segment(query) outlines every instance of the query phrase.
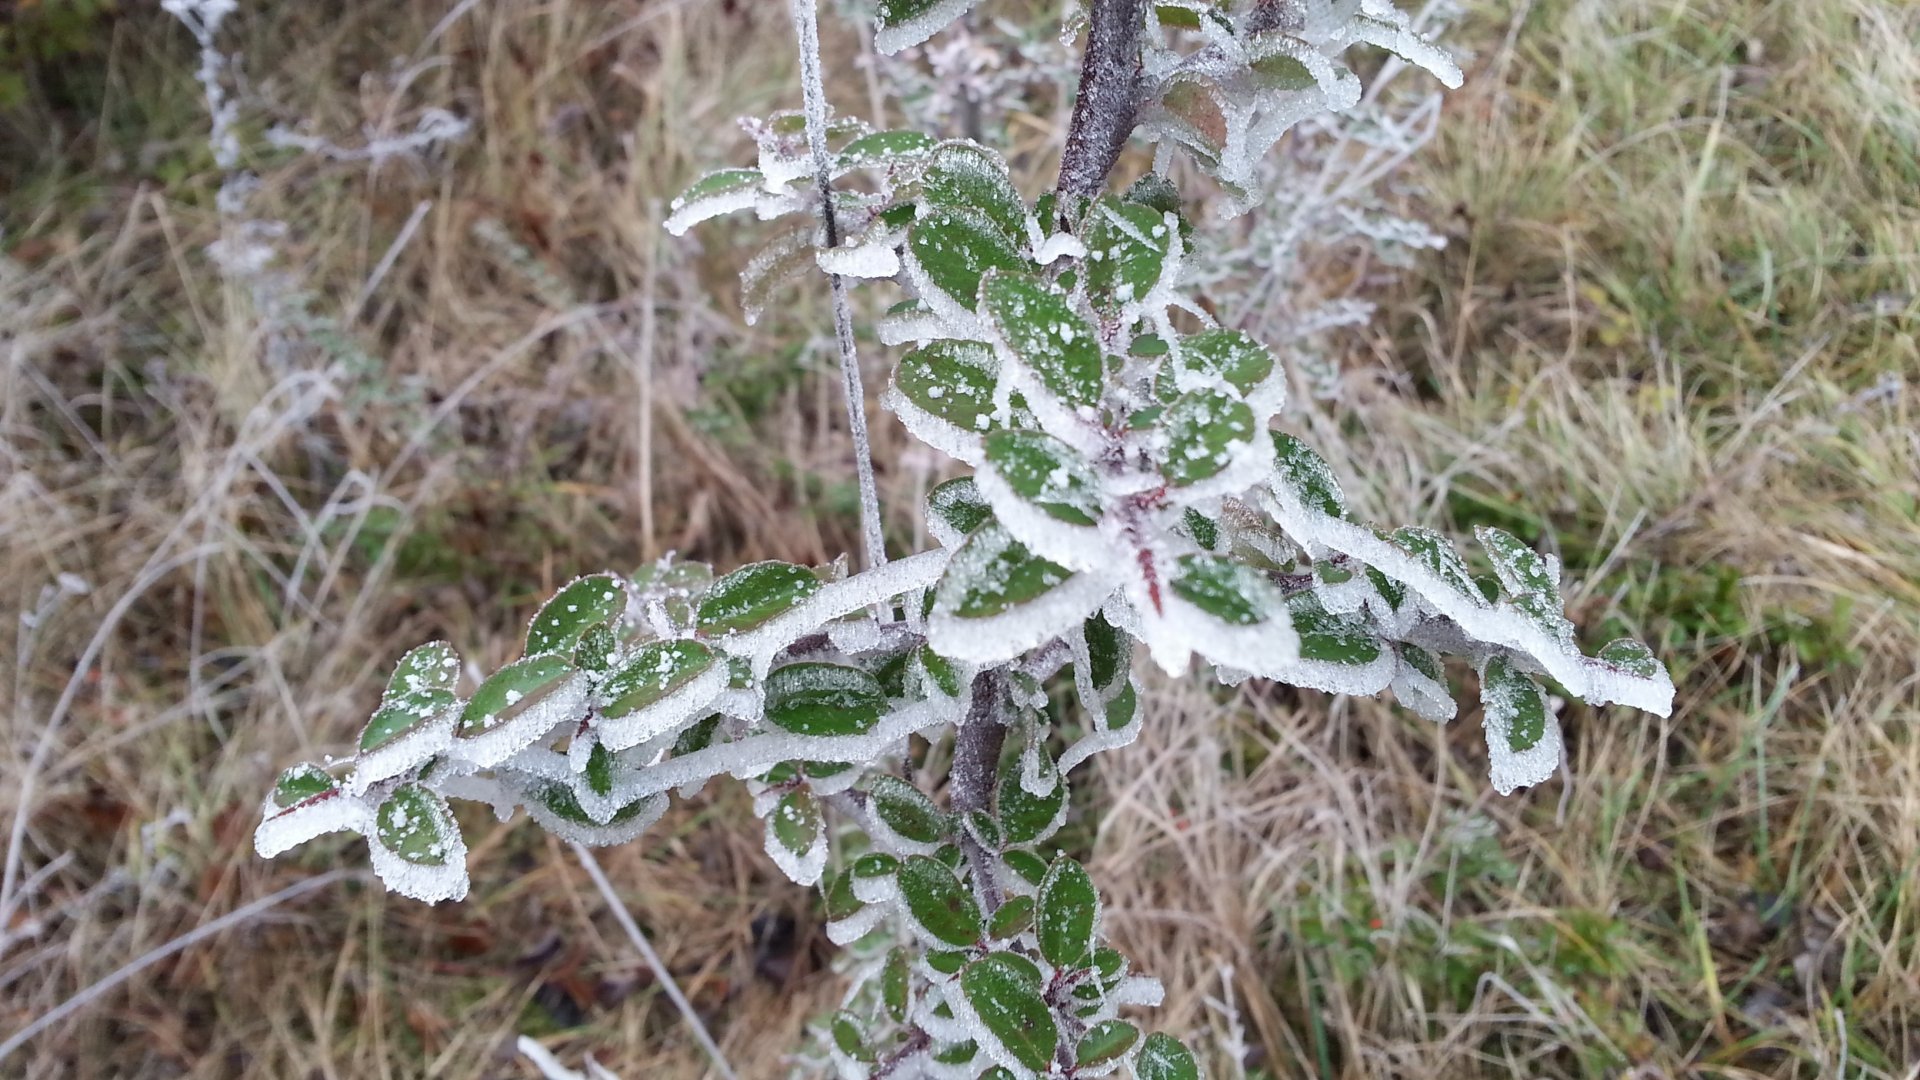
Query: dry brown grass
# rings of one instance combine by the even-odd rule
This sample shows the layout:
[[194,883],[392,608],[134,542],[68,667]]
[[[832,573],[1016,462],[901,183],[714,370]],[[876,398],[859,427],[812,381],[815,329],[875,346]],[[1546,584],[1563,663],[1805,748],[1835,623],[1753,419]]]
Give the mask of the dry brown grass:
[[[1915,9],[1881,3],[1542,0],[1517,12],[1488,4],[1466,30],[1480,62],[1417,177],[1456,244],[1411,279],[1347,363],[1353,394],[1312,426],[1374,517],[1459,529],[1479,520],[1560,537],[1579,623],[1643,633],[1670,659],[1683,690],[1674,720],[1570,707],[1570,778],[1504,801],[1487,792],[1473,718],[1434,730],[1381,703],[1162,685],[1142,744],[1102,761],[1085,782],[1105,809],[1092,848],[1119,937],[1174,993],[1157,1022],[1216,1048],[1225,964],[1258,1075],[1368,1077],[1907,1076],[1920,1057],[1920,748],[1920,347],[1920,59]],[[512,649],[521,617],[558,580],[675,549],[724,564],[770,556],[818,560],[854,546],[849,477],[817,306],[746,329],[729,283],[750,224],[677,243],[656,228],[660,203],[691,175],[740,149],[730,118],[793,100],[778,5],[481,3],[415,56],[446,4],[277,6],[240,23],[249,74],[269,112],[345,139],[450,103],[478,121],[473,139],[428,166],[365,167],[262,156],[256,213],[293,223],[282,249],[314,316],[276,345],[245,289],[221,283],[200,254],[217,227],[183,38],[150,11],[117,20],[93,115],[60,115],[63,142],[34,161],[23,137],[54,112],[7,117],[7,256],[0,259],[0,581],[23,612],[63,570],[91,582],[31,629],[7,620],[12,710],[0,738],[0,819],[11,824],[37,746],[24,866],[45,872],[0,953],[0,1038],[127,961],[259,896],[363,856],[333,844],[265,864],[249,848],[257,796],[280,763],[345,746],[399,648],[441,635],[488,665]],[[355,880],[314,893],[147,970],[0,1066],[20,1076],[523,1076],[511,1038],[526,1031],[634,1077],[700,1075],[700,1055],[563,850],[532,829],[474,823],[474,897],[430,910]],[[837,992],[809,899],[767,867],[742,799],[717,788],[605,863],[744,1076],[774,1075],[807,1016]],[[881,425],[882,483],[903,539],[918,477],[897,426]],[[433,207],[366,306],[354,298],[419,200]],[[390,57],[445,59],[389,76]]]

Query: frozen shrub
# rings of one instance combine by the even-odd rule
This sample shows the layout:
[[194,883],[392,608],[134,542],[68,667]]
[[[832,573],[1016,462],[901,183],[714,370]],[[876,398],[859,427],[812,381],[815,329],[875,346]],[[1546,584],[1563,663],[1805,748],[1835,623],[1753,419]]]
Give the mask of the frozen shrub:
[[[742,274],[750,313],[786,282],[824,271],[832,287],[862,480],[871,489],[846,280],[883,283],[900,294],[877,331],[899,354],[881,399],[919,440],[972,470],[930,491],[923,513],[938,547],[887,562],[868,494],[866,567],[857,573],[763,561],[724,573],[680,560],[570,582],[533,617],[522,656],[463,693],[455,651],[435,642],[402,657],[352,760],[287,769],[267,797],[257,845],[268,856],[329,830],[362,832],[389,887],[430,902],[467,891],[466,850],[446,800],[476,799],[588,845],[639,837],[668,804],[725,774],[749,785],[771,859],[795,881],[821,889],[830,938],[852,951],[855,984],[806,1063],[842,1076],[1091,1077],[1123,1069],[1144,1080],[1196,1077],[1197,1061],[1176,1039],[1137,1028],[1134,1009],[1158,1003],[1162,988],[1105,941],[1100,894],[1084,868],[1049,842],[1069,814],[1076,764],[1132,741],[1144,724],[1135,654],[1175,676],[1197,667],[1228,683],[1254,677],[1344,694],[1382,693],[1436,722],[1456,714],[1449,665],[1475,669],[1494,788],[1503,794],[1545,780],[1561,759],[1560,733],[1541,678],[1577,697],[1666,713],[1673,686],[1645,646],[1620,640],[1586,656],[1562,610],[1559,562],[1495,528],[1477,532],[1479,574],[1445,535],[1359,521],[1320,454],[1273,423],[1286,398],[1282,366],[1261,340],[1214,321],[1189,292],[1189,219],[1163,170],[1115,195],[1107,173],[1135,129],[1196,161],[1242,210],[1257,206],[1257,161],[1290,127],[1359,102],[1360,82],[1339,58],[1354,43],[1387,48],[1452,86],[1456,67],[1381,0],[1090,0],[1084,60],[1057,187],[1029,205],[993,148],[829,115],[822,98],[812,0],[793,0],[807,107],[751,122],[758,160],[703,177],[670,207],[672,233],[740,210],[788,222]],[[924,42],[972,5],[970,0],[881,0],[875,36],[882,51]],[[898,768],[911,735],[953,745],[944,785]],[[1067,687],[1078,708],[1059,719],[1043,706]]]

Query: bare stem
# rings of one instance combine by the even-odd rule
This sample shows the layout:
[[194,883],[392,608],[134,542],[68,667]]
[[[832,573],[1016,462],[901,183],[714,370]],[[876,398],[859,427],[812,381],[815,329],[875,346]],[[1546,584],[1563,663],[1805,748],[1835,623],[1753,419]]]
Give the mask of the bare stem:
[[1107,177],[1135,126],[1139,102],[1139,71],[1142,33],[1146,10],[1146,0],[1091,0],[1088,37],[1056,190],[1063,196],[1095,197],[1103,190]]
[[[966,722],[957,728],[954,758],[949,772],[952,808],[962,816],[974,811],[991,811],[992,795],[1006,733],[1008,687],[1005,667],[996,667],[980,672],[974,679]],[[959,830],[961,841],[983,909],[990,915],[1003,901],[992,859],[963,826]]]
[[[863,380],[856,349],[851,311],[844,280],[838,275],[829,275],[835,330],[861,500],[863,551],[866,566],[875,568],[887,561],[866,416]],[[796,32],[800,61],[807,139],[814,167],[825,244],[829,249],[840,245],[839,229],[832,205],[831,164],[826,143],[827,108],[821,69],[816,0],[790,0],[790,9]]]

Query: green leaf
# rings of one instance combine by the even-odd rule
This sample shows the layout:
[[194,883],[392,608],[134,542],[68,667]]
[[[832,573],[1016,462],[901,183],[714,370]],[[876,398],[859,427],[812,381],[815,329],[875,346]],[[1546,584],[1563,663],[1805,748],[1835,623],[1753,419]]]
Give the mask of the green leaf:
[[985,276],[979,290],[988,316],[1001,340],[1038,378],[1043,386],[1070,409],[1098,405],[1104,384],[1104,368],[1099,343],[1092,327],[1074,310],[1068,297],[1030,274],[996,273]]
[[869,804],[872,811],[888,829],[912,842],[922,844],[936,844],[946,839],[949,828],[947,817],[923,792],[900,778],[884,774],[875,774],[868,780]]
[[1131,664],[1131,641],[1126,634],[1111,625],[1102,613],[1097,613],[1083,623],[1083,633],[1088,652],[1089,680],[1096,689],[1105,690],[1127,674]]
[[1021,784],[1021,763],[1017,756],[1002,768],[997,787],[996,810],[1007,842],[1011,844],[1033,843],[1052,834],[1058,828],[1058,821],[1067,798],[1067,782],[1059,773],[1050,755],[1043,748],[1038,751],[1041,778],[1053,777],[1052,791],[1045,795],[1033,795]]
[[950,661],[936,653],[930,647],[920,646],[914,654],[926,676],[938,693],[949,698],[958,697],[962,689],[959,674]]
[[1160,422],[1161,442],[1157,454],[1162,472],[1172,486],[1186,486],[1217,475],[1233,463],[1237,447],[1250,443],[1256,434],[1253,412],[1247,404],[1220,391],[1201,389],[1184,394],[1167,409]]
[[1137,202],[1124,202],[1107,195],[1095,202],[1081,235],[1088,252],[1085,264],[1089,294],[1096,304],[1109,309],[1144,300],[1159,282],[1176,233],[1166,225],[1162,212]]
[[584,778],[590,790],[603,797],[609,795],[613,789],[615,759],[613,753],[603,744],[596,742],[590,751],[584,772]]
[[[1512,753],[1522,753],[1536,747],[1545,735],[1549,716],[1544,692],[1533,677],[1516,669],[1505,656],[1495,655],[1487,660],[1482,672],[1482,699],[1490,719],[1501,719],[1499,735],[1503,738],[1505,748]],[[1490,723],[1490,739],[1495,734]]]
[[1642,642],[1629,638],[1620,638],[1600,648],[1598,658],[1637,678],[1646,679],[1660,679],[1664,674],[1664,668],[1653,652]]
[[1002,862],[1017,875],[1032,885],[1037,887],[1043,880],[1048,870],[1046,862],[1032,851],[1023,849],[1011,849],[1001,853],[1000,857]]
[[1027,262],[988,219],[969,210],[938,209],[915,221],[909,230],[908,249],[931,286],[968,311],[976,311],[982,278],[989,270],[1017,271],[1024,268]]
[[1031,965],[1008,953],[993,953],[969,965],[961,974],[961,988],[968,1004],[986,1028],[1014,1060],[1033,1072],[1045,1071],[1051,1061],[1060,1035],[1037,981],[1026,974]]
[[1118,1019],[1110,1019],[1093,1026],[1082,1038],[1076,1050],[1076,1066],[1083,1069],[1107,1063],[1120,1057],[1133,1047],[1139,1038],[1138,1029],[1131,1024]]
[[964,537],[992,518],[992,510],[980,494],[972,477],[962,477],[939,484],[929,492],[927,498],[928,517],[945,526],[953,535]]
[[598,698],[601,717],[612,720],[621,719],[660,702],[710,669],[717,660],[713,651],[703,643],[689,639],[652,642],[642,648],[601,685]]
[[596,574],[577,579],[560,589],[541,609],[530,624],[526,640],[525,655],[532,656],[553,653],[570,655],[590,627],[610,625],[624,614],[627,602],[627,593],[621,582],[611,574]]
[[986,462],[1016,495],[1057,520],[1073,525],[1094,526],[1101,514],[1099,484],[1090,464],[1068,445],[1039,431],[1005,430],[992,433],[985,441]]
[[836,159],[837,165],[841,170],[878,166],[890,166],[923,156],[936,143],[933,138],[913,128],[872,132],[855,139],[840,150]]
[[431,688],[387,696],[362,730],[359,745],[361,753],[371,753],[425,728],[457,704],[455,696],[446,690]]
[[1033,922],[1036,904],[1032,896],[1011,896],[994,913],[989,921],[988,934],[996,940],[1008,939],[1025,931]]
[[1179,359],[1162,368],[1163,377],[1160,391],[1163,397],[1171,397],[1170,391],[1176,393],[1183,380],[1178,371],[1219,377],[1243,395],[1251,393],[1275,371],[1275,361],[1270,351],[1249,335],[1230,329],[1214,329],[1184,338]]
[[1331,468],[1323,459],[1298,439],[1283,432],[1275,431],[1272,435],[1276,459],[1276,480],[1287,494],[1308,509],[1331,517],[1344,519],[1347,512],[1343,494]]
[[1199,1067],[1193,1055],[1179,1040],[1157,1031],[1147,1036],[1133,1062],[1135,1080],[1199,1080]]
[[876,1056],[872,1047],[868,1045],[864,1034],[856,1018],[844,1009],[834,1015],[831,1021],[831,1033],[837,1047],[848,1057],[861,1062],[873,1062]]
[[1287,602],[1294,627],[1299,637],[1299,652],[1302,659],[1359,667],[1372,663],[1381,656],[1382,644],[1360,621],[1327,612],[1313,592],[1302,592],[1289,597]]
[[1179,558],[1170,585],[1171,592],[1216,619],[1234,626],[1252,626],[1265,621],[1280,603],[1277,591],[1258,571],[1225,557],[1208,555],[1186,555]]
[[711,745],[719,727],[722,718],[716,713],[704,718],[682,732],[676,740],[673,750],[675,757],[695,753]]
[[876,13],[874,44],[879,53],[890,54],[921,43],[969,10],[977,0],[966,0],[956,5],[947,0],[880,0]]
[[[977,1045],[972,1039],[940,1047],[933,1052],[933,1059],[937,1062],[948,1065],[963,1065],[973,1060],[978,1051]],[[988,1080],[988,1074],[983,1073],[978,1080]],[[1004,1068],[999,1071],[1005,1073]]]
[[443,641],[435,641],[412,649],[399,661],[387,684],[384,697],[389,698],[438,690],[450,693],[455,689],[460,672],[460,660],[452,646]]
[[718,170],[702,177],[671,201],[665,227],[675,235],[680,235],[695,224],[723,214],[752,207],[758,199],[763,176],[758,169],[735,169]]
[[1063,567],[1032,554],[1026,547],[1015,540],[996,522],[988,522],[977,529],[954,555],[942,577],[937,593],[939,606],[962,618],[983,618],[1002,614],[1034,601],[1074,575]]
[[1182,524],[1188,536],[1192,538],[1197,545],[1207,551],[1218,551],[1221,546],[1221,535],[1219,523],[1212,518],[1190,507],[1183,511]]
[[1006,166],[996,154],[977,145],[963,142],[950,142],[942,145],[932,152],[922,175],[922,198],[935,209],[968,211],[981,215],[995,227],[1007,243],[1016,250],[1024,246],[1028,236],[1026,205],[1008,176]]
[[768,819],[768,826],[781,846],[797,856],[805,855],[821,836],[822,822],[817,801],[808,789],[801,787],[789,792],[781,798]]
[[812,571],[804,567],[777,561],[766,561],[748,565],[718,579],[699,604],[696,623],[702,635],[715,636],[752,630],[793,608],[819,590],[821,583]]
[[825,918],[829,921],[840,921],[857,913],[865,906],[852,891],[853,873],[849,870],[843,870],[824,877],[820,885]]
[[893,856],[882,852],[867,852],[857,857],[853,864],[853,874],[855,878],[869,879],[890,876],[898,872],[899,860]]
[[944,863],[927,856],[913,855],[906,858],[899,867],[897,879],[902,899],[909,914],[935,940],[957,948],[971,946],[978,942],[982,933],[981,914],[971,892]]
[[436,793],[419,783],[405,783],[395,788],[376,811],[376,836],[382,845],[407,863],[424,866],[443,866],[459,846],[458,827],[446,802]]
[[882,997],[889,1014],[897,1022],[904,1022],[908,1014],[910,985],[909,976],[910,966],[906,947],[895,947],[889,953],[883,969],[881,979]]
[[950,975],[958,972],[966,965],[968,954],[964,951],[936,951],[928,952],[925,956],[925,961],[931,969],[939,973]]
[[467,704],[456,729],[456,735],[463,738],[472,738],[496,729],[518,718],[545,702],[568,682],[574,671],[568,659],[557,655],[547,654],[528,657],[501,668],[481,684]]
[[613,629],[607,625],[596,625],[586,629],[574,650],[572,659],[575,666],[581,670],[603,674],[608,671],[619,648],[619,641]]
[[1430,529],[1410,526],[1396,530],[1391,539],[1394,544],[1439,578],[1449,588],[1477,606],[1486,606],[1487,599],[1446,537]]
[[893,386],[910,404],[966,433],[982,435],[996,427],[993,416],[998,363],[990,348],[983,343],[952,340],[938,340],[906,353],[896,367]]
[[768,722],[796,734],[819,736],[842,736],[862,734],[876,725],[886,707],[886,698],[876,679],[858,668],[827,663],[797,663],[774,669],[765,680],[765,716]]
[[271,797],[273,805],[280,809],[287,809],[314,798],[340,790],[340,783],[320,766],[310,763],[301,763],[290,767],[281,773],[274,786]]
[[1056,968],[1077,969],[1091,965],[1100,906],[1098,894],[1089,876],[1079,863],[1065,856],[1059,856],[1039,888],[1036,933],[1041,954]]

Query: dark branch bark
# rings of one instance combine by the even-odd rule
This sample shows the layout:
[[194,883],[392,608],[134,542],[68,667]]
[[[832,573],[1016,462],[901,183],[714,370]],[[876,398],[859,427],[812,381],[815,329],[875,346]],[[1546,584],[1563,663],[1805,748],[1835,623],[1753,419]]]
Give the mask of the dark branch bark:
[[[961,816],[976,810],[990,813],[1000,757],[1007,730],[1005,721],[1009,702],[1005,669],[991,668],[975,676],[966,722],[957,729],[953,762],[949,772],[952,809]],[[959,830],[962,849],[969,861],[976,892],[987,915],[998,909],[1003,899],[993,860],[961,825]]]
[[1136,122],[1138,112],[1140,59],[1146,0],[1091,0],[1088,39],[1057,184],[1060,195],[1090,197],[1099,195]]

